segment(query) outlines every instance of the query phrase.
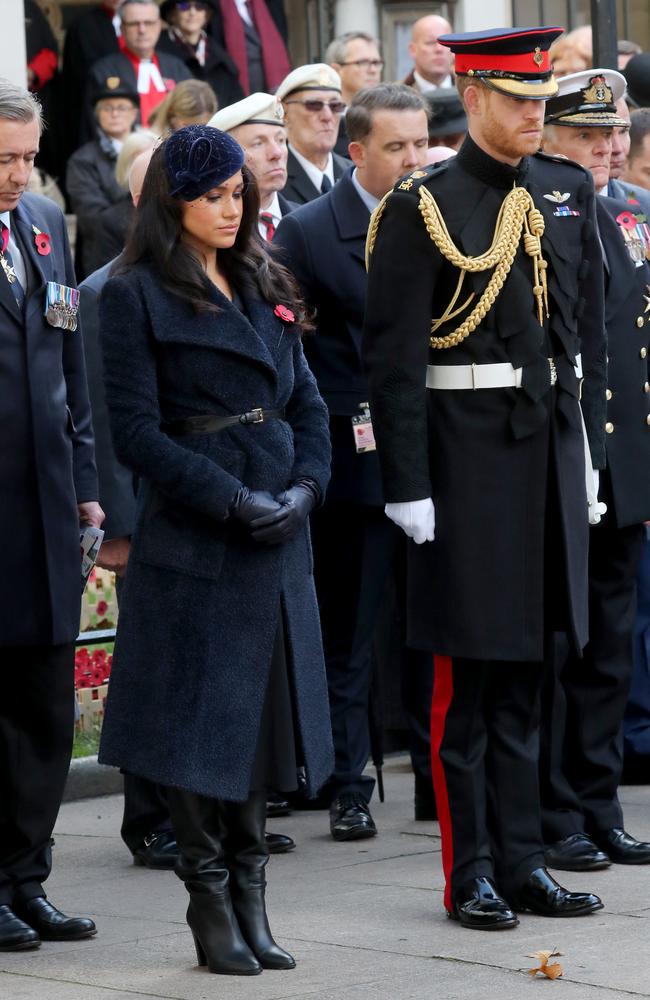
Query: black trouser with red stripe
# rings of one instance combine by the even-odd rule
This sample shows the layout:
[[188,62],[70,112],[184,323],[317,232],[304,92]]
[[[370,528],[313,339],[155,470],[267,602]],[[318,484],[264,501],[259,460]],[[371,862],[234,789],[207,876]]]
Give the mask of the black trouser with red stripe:
[[492,877],[503,896],[517,892],[533,870],[543,865],[538,774],[540,692],[543,674],[543,663],[487,661],[435,656],[431,725],[432,769],[441,831],[443,865],[446,882],[444,906],[451,911],[457,890],[464,883],[477,876]]

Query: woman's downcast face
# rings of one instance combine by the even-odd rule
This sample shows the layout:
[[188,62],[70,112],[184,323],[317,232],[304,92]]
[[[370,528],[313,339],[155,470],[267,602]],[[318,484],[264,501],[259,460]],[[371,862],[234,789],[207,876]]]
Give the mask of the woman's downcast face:
[[195,200],[182,203],[182,215],[183,237],[188,244],[203,252],[211,250],[226,249],[233,246],[241,223],[243,208],[243,194],[244,184],[241,170],[220,185],[210,190]]

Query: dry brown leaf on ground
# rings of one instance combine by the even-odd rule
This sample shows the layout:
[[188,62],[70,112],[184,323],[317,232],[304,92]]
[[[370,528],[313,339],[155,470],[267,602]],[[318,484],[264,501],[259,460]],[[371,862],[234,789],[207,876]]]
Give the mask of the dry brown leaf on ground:
[[538,967],[528,970],[529,975],[534,977],[539,973],[552,980],[559,978],[563,975],[563,967],[557,962],[548,963],[550,959],[561,956],[561,953],[555,949],[551,950],[540,950],[526,957],[536,958],[540,963]]

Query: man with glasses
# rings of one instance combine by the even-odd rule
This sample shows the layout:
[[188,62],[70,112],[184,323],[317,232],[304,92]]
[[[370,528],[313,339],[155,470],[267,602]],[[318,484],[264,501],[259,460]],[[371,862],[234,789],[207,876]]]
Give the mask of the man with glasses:
[[89,75],[87,89],[87,108],[88,138],[95,133],[90,102],[93,94],[117,80],[128,86],[139,95],[139,109],[141,122],[146,125],[151,114],[178,82],[193,77],[182,60],[169,54],[155,52],[162,26],[158,4],[150,0],[125,0],[118,9],[121,27],[122,51],[106,55],[92,65]]
[[279,85],[276,95],[283,105],[289,143],[289,151],[287,167],[288,180],[283,192],[286,198],[299,204],[305,204],[326,193],[343,174],[349,165],[349,161],[333,151],[337,140],[340,120],[346,106],[342,99],[342,85],[338,73],[327,64],[307,64],[294,70]]
[[[371,35],[362,31],[352,31],[335,38],[328,47],[325,54],[325,60],[340,76],[342,87],[342,100],[348,107],[353,98],[360,90],[376,86],[381,80],[384,62],[380,54],[378,41]],[[339,128],[339,134],[335,149],[338,154],[347,157],[349,141],[344,116],[342,116]]]

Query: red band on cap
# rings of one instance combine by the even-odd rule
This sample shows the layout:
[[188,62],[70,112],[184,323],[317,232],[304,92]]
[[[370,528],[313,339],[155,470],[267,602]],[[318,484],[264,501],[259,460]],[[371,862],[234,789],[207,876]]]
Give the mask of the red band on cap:
[[455,72],[459,74],[467,74],[469,70],[480,71],[489,71],[493,70],[511,73],[525,73],[529,75],[549,73],[551,69],[549,52],[538,50],[517,55],[483,55],[471,53],[465,54],[457,53],[455,57]]

